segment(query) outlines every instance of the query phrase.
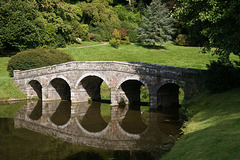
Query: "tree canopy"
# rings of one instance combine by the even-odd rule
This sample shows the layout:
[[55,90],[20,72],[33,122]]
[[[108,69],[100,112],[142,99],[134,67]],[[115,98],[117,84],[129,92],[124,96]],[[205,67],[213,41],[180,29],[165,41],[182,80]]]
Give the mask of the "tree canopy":
[[174,16],[177,17],[188,30],[191,36],[199,39],[199,37],[205,39],[204,43],[205,49],[216,48],[214,53],[221,56],[219,57],[228,61],[230,53],[234,53],[236,55],[240,55],[240,9],[239,11],[240,5],[240,1],[232,0],[227,1],[219,0],[177,0],[178,4],[175,9]]

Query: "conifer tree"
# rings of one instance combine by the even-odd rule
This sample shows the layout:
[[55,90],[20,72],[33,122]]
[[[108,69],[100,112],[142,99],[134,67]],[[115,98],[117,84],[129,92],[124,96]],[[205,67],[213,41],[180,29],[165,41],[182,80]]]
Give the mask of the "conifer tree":
[[143,21],[142,25],[138,29],[138,33],[137,37],[141,40],[148,44],[152,44],[154,49],[156,44],[157,43],[161,45],[164,42],[171,40],[174,30],[173,26],[174,24],[174,20],[170,15],[169,11],[161,1],[162,0],[153,0],[149,6],[147,6],[146,11],[146,16],[143,16]]

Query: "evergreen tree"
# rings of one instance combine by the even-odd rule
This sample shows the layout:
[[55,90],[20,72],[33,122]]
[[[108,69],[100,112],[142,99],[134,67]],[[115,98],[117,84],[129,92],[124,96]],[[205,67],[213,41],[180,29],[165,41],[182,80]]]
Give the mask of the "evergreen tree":
[[153,0],[149,6],[147,6],[146,11],[146,16],[143,16],[143,21],[142,25],[138,29],[138,33],[137,37],[142,40],[146,43],[149,44],[153,44],[153,48],[155,48],[156,43],[160,44],[160,45],[164,42],[171,40],[171,36],[174,32],[174,28],[173,27],[174,23],[174,19],[170,16],[169,11],[161,1],[162,0]]

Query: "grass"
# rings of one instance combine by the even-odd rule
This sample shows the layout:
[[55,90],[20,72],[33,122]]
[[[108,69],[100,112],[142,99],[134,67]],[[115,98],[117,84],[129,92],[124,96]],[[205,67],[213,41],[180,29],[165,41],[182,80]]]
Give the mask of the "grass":
[[27,97],[20,91],[21,90],[17,88],[13,82],[13,81],[11,77],[9,77],[7,70],[7,65],[10,58],[11,57],[0,57],[0,63],[1,61],[0,66],[0,97]]
[[[66,48],[61,50],[71,55],[75,60],[80,61],[133,61],[150,63],[182,67],[201,69],[206,69],[206,64],[210,64],[210,60],[216,60],[218,56],[213,56],[210,54],[203,54],[199,52],[201,48],[197,47],[193,47],[177,46],[166,42],[163,46],[156,49],[152,49],[147,46],[135,44],[127,45],[121,45],[118,50],[114,48],[109,45],[87,48]],[[236,57],[233,58],[236,59]]]
[[207,93],[202,94],[189,101],[185,102],[184,107],[188,107],[188,117],[191,119],[184,125],[183,129],[184,135],[177,141],[175,145],[169,153],[160,160],[176,160],[174,159],[183,160],[236,160],[240,159],[240,104],[240,88],[222,93],[211,95]]

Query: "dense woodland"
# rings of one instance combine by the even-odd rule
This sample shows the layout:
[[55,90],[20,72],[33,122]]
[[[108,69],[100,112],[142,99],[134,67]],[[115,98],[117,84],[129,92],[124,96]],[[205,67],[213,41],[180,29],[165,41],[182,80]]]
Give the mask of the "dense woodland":
[[[132,42],[138,41],[136,37],[137,33],[136,28],[140,26],[143,20],[142,16],[146,14],[145,11],[146,6],[150,4],[151,0],[86,0],[17,0],[2,0],[0,3],[0,27],[1,37],[0,48],[10,50],[14,50],[19,51],[39,47],[64,47],[70,43],[77,43],[76,38],[81,38],[82,40],[105,41],[111,40],[114,28],[118,30],[123,39],[126,39]],[[174,2],[168,0],[169,4],[167,7],[172,8]]]

